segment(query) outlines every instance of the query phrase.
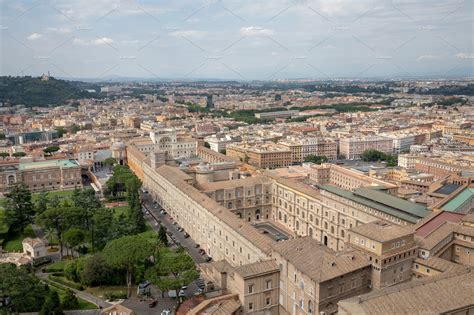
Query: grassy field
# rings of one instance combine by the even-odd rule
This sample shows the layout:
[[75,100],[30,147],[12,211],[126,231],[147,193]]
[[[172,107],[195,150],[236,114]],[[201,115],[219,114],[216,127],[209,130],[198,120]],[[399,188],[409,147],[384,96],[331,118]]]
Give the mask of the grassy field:
[[[98,287],[89,287],[85,289],[85,292],[89,293],[97,297],[104,299],[107,292],[116,293],[127,293],[128,288],[125,286],[102,286]],[[132,297],[136,297],[136,287],[132,287]]]
[[[84,300],[79,297],[77,297],[78,299],[78,308],[75,310],[88,310],[97,309],[97,306],[89,302]],[[62,302],[66,294],[66,291],[62,289],[58,288],[60,287],[50,285],[49,288],[52,290],[57,292],[60,298],[61,303]]]
[[[48,198],[52,198],[53,196],[57,196],[61,198],[61,199],[65,199],[71,197],[74,190],[65,190],[61,191],[52,191],[48,192]],[[32,196],[32,201],[35,202],[38,198],[40,194],[41,193],[33,193]]]
[[8,231],[8,226],[5,221],[5,213],[3,208],[0,208],[0,234],[7,233]]
[[129,209],[128,205],[124,206],[118,206],[113,208],[114,216],[116,218],[122,214],[127,215]]
[[3,250],[7,251],[8,252],[20,252],[23,250],[22,243],[23,240],[28,237],[32,237],[32,238],[36,237],[30,224],[24,230],[23,232],[17,232],[9,234],[6,235],[3,246]]
[[55,262],[52,264],[45,267],[47,273],[49,270],[53,270],[55,271],[60,270],[64,270],[64,268],[68,260],[61,260],[63,261],[59,261]]

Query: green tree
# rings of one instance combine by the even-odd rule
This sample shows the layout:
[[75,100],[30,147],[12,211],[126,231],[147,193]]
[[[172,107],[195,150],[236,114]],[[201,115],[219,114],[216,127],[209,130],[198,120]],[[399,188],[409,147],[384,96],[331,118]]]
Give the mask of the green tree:
[[204,142],[204,145],[205,147],[210,149],[211,148],[209,143],[208,142]]
[[155,246],[150,242],[137,235],[125,236],[115,240],[113,240],[106,245],[103,251],[103,255],[104,255],[108,264],[117,268],[122,268],[126,270],[126,281],[128,289],[128,298],[131,294],[132,276],[134,271],[138,265],[144,263],[145,260],[153,254]]
[[107,208],[98,208],[93,214],[92,218],[93,226],[92,225],[93,232],[91,232],[95,237],[91,240],[93,243],[95,248],[101,250],[106,244],[106,243],[115,238],[123,236],[124,235],[118,232],[118,227],[115,220],[113,216],[112,210]]
[[168,241],[165,227],[162,225],[161,224],[158,233],[158,239],[163,246],[167,247],[168,245]]
[[4,160],[6,158],[10,156],[10,154],[6,152],[0,152],[0,157]]
[[58,137],[61,138],[62,138],[65,133],[67,133],[67,130],[63,127],[57,127],[56,130],[58,134]]
[[75,124],[74,124],[70,127],[70,131],[72,134],[76,134],[76,133],[81,130],[80,126],[79,126]]
[[2,295],[10,298],[10,302],[6,309],[6,314],[15,314],[21,312],[36,312],[40,310],[45,300],[46,294],[45,286],[41,284],[39,279],[22,267],[17,267],[12,264],[0,264],[0,292]]
[[107,263],[104,257],[99,253],[89,257],[86,261],[83,269],[80,275],[80,281],[83,285],[90,286],[100,286],[107,283],[110,278],[111,271],[111,267]]
[[183,285],[187,285],[199,277],[199,273],[196,268],[193,260],[183,249],[173,250],[164,247],[159,253],[157,258],[157,262],[147,273],[147,278],[158,286],[162,291],[175,290],[178,296],[178,291]]
[[305,157],[304,162],[311,162],[316,164],[320,164],[328,162],[329,159],[325,156],[324,156],[309,155]]
[[40,315],[58,315],[63,314],[60,302],[59,296],[57,292],[52,290],[49,290],[43,305],[40,312]]
[[110,158],[105,159],[103,163],[103,165],[109,167],[107,168],[111,169],[117,164],[117,160],[115,158],[111,157],[108,157]]
[[129,221],[131,224],[132,229],[132,233],[136,234],[144,231],[146,226],[145,222],[141,208],[141,205],[139,191],[141,184],[140,180],[135,176],[134,176],[127,180],[126,184],[127,198],[129,206],[129,214],[128,212]]
[[85,234],[83,230],[79,228],[70,228],[65,232],[63,236],[64,242],[66,244],[71,248],[72,255],[74,258],[74,250],[85,241]]
[[35,203],[35,210],[36,214],[40,214],[47,210],[49,201],[48,196],[48,192],[44,191],[42,191],[38,196],[38,197]]
[[223,149],[219,152],[222,154],[226,155],[226,149]]
[[90,236],[92,248],[94,252],[96,243],[95,237],[95,233],[96,229],[94,226],[94,222],[93,217],[95,212],[102,207],[102,203],[95,194],[94,189],[83,189],[85,190],[74,189],[73,193],[71,198],[74,206],[81,210],[81,220],[84,224],[85,229],[90,232]]
[[79,303],[78,299],[72,290],[68,289],[67,289],[65,294],[63,298],[62,304],[62,308],[66,310],[74,310],[78,309],[79,305]]
[[38,225],[46,229],[53,229],[59,244],[60,255],[60,259],[62,260],[63,252],[63,233],[67,230],[72,226],[77,223],[78,219],[78,209],[64,204],[59,204],[54,207],[49,208],[44,212],[37,217],[36,221]]
[[26,153],[24,152],[16,152],[11,155],[14,157],[22,157],[26,156]]
[[45,236],[46,240],[47,239],[50,246],[50,248],[52,248],[53,242],[53,238],[55,235],[55,230],[51,228],[47,228],[44,230]]
[[26,185],[20,183],[11,187],[9,191],[5,196],[6,197],[5,206],[5,215],[7,222],[13,229],[22,231],[27,225],[33,222],[33,218],[35,213],[33,204],[31,200],[31,194]]
[[44,149],[43,152],[48,155],[52,155],[51,154],[60,150],[60,147],[55,145],[51,146],[50,146]]

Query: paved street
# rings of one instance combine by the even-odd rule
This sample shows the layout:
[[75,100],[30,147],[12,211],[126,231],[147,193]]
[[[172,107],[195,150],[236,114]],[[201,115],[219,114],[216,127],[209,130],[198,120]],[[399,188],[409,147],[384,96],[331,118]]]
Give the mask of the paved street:
[[[157,204],[154,204],[152,199],[149,194],[142,194],[142,199],[144,204],[151,214],[145,216],[150,223],[155,231],[159,231],[159,226],[158,222],[160,222],[167,230],[171,232],[174,239],[177,241],[173,241],[169,236],[168,239],[172,243],[180,242],[178,243],[185,248],[188,253],[193,259],[196,264],[199,264],[205,262],[205,257],[199,253],[199,248],[195,248],[196,243],[189,237],[187,238],[184,237],[184,232],[179,232],[176,227],[170,219],[169,215],[162,215],[160,212],[161,206]],[[184,294],[188,297],[194,295],[199,289],[196,283],[194,282],[187,286]]]

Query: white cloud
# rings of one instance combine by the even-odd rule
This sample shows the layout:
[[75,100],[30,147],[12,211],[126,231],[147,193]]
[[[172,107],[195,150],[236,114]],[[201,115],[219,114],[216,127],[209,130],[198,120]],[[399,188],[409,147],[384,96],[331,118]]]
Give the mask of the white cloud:
[[474,59],[474,53],[459,53],[454,56],[460,59]]
[[113,43],[114,41],[113,39],[105,37],[101,37],[103,38],[99,38],[92,40],[86,40],[78,38],[74,38],[73,43],[73,44],[77,45],[86,46],[97,46],[109,44],[109,45]]
[[207,33],[203,31],[191,30],[182,30],[180,31],[176,31],[171,34],[174,36],[179,37],[183,37],[190,38],[188,37],[199,38],[205,36]]
[[28,40],[33,41],[41,38],[43,35],[39,33],[34,33],[30,34],[27,38]]
[[438,59],[442,57],[438,55],[426,54],[428,55],[422,55],[418,56],[417,60],[419,61],[424,60],[429,60]]
[[105,37],[101,37],[103,38],[98,38],[92,41],[92,44],[95,45],[100,45],[111,44],[115,41],[113,39]]
[[120,41],[121,44],[128,45],[133,45],[141,43],[139,42],[141,41],[134,39],[136,40],[124,40]]
[[247,27],[244,27],[240,29],[240,31],[241,35],[248,36],[270,36],[274,34],[273,30],[269,29],[262,28],[260,27],[251,26]]
[[60,28],[52,27],[48,27],[46,30],[47,32],[61,34],[66,34],[71,32],[71,29],[67,28]]

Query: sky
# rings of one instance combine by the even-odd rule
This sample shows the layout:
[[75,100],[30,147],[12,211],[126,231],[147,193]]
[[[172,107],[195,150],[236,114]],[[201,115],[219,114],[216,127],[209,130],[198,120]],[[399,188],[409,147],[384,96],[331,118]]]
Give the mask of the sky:
[[40,75],[49,71],[54,77],[101,79],[116,77],[163,79],[228,79],[237,80],[405,78],[428,77],[444,78],[474,76],[474,0],[293,0],[206,0],[146,1],[124,0],[49,0],[30,1],[16,0],[0,0],[0,75]]

